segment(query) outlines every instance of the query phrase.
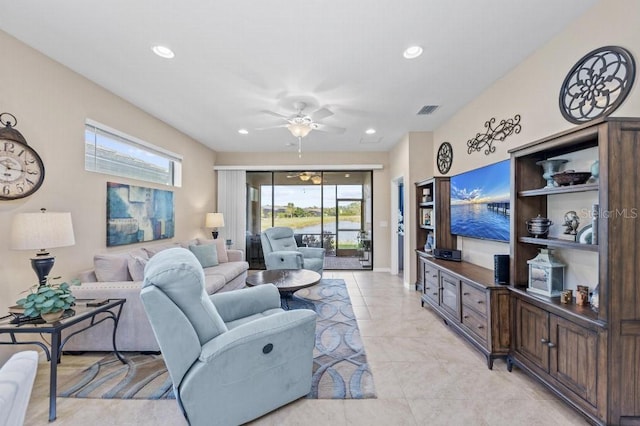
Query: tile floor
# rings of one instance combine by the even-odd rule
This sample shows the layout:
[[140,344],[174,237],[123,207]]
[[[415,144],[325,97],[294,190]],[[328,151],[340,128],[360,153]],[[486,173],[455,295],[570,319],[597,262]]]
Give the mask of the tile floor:
[[[460,338],[429,310],[421,307],[419,295],[412,287],[403,285],[399,278],[386,273],[355,271],[326,271],[325,278],[341,278],[346,281],[372,370],[378,398],[363,400],[314,400],[300,399],[249,424],[253,426],[277,425],[489,425],[585,425],[583,418],[531,379],[516,369],[511,373],[507,372],[505,361],[495,360],[493,371],[487,370],[485,358]],[[58,426],[79,425],[155,425],[186,425],[174,401],[100,400],[58,398],[58,417],[54,424]],[[48,416],[48,363],[41,362],[27,415],[26,425],[46,425]],[[94,362],[101,355],[65,356],[59,370],[61,379]]]

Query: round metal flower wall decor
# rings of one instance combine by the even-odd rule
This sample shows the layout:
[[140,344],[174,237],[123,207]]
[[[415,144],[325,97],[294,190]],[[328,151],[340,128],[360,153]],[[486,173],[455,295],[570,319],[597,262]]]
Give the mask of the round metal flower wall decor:
[[453,150],[451,144],[448,142],[443,142],[440,146],[438,150],[437,157],[437,165],[439,172],[443,175],[447,173],[450,169],[452,164],[453,158]]
[[607,46],[591,51],[577,62],[567,75],[562,85],[559,98],[559,104],[561,112],[565,119],[575,124],[581,124],[610,114],[620,106],[631,90],[635,76],[635,63],[633,57],[626,49],[616,46]]

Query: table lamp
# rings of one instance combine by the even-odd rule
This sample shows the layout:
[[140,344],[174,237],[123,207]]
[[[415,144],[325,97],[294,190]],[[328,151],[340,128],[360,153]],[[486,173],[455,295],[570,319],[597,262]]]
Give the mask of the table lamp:
[[74,245],[75,241],[70,212],[48,212],[43,207],[40,213],[19,213],[14,217],[11,232],[11,248],[17,250],[39,250],[31,260],[31,264],[38,277],[39,286],[45,285],[49,274],[54,265],[55,257],[50,255],[47,249]]
[[213,239],[217,239],[219,233],[218,232],[217,227],[224,227],[224,218],[222,213],[206,213],[205,226],[207,228],[213,228],[212,235]]

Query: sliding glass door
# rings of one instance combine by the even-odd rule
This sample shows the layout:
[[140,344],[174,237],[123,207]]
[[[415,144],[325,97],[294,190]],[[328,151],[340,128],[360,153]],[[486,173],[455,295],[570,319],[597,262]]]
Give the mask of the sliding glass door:
[[[292,227],[298,246],[319,247],[325,248],[325,269],[372,269],[370,260],[363,262],[363,248],[371,253],[371,217],[372,171],[342,171],[338,172],[308,171],[292,171],[290,172],[247,172],[248,197],[247,204],[247,257],[252,268],[264,267],[262,261],[257,259],[260,255],[259,236],[262,231],[274,226]],[[368,247],[364,247],[364,241],[369,241]]]

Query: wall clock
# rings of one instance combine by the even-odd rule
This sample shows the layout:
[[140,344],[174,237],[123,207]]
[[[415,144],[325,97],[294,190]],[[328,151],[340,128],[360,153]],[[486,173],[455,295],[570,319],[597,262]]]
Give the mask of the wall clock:
[[0,200],[12,200],[27,197],[39,189],[44,180],[45,170],[42,160],[35,150],[29,146],[21,133],[13,128],[17,123],[16,117],[9,113],[1,113],[0,121],[5,127],[0,129]]
[[616,46],[605,46],[592,51],[579,60],[569,72],[562,85],[559,97],[559,104],[561,112],[565,119],[575,124],[581,124],[610,114],[620,106],[630,92],[635,76],[635,63],[633,57],[626,49]]
[[450,170],[452,164],[453,156],[453,150],[451,144],[448,142],[443,142],[440,146],[437,153],[437,166],[440,173],[444,175]]

